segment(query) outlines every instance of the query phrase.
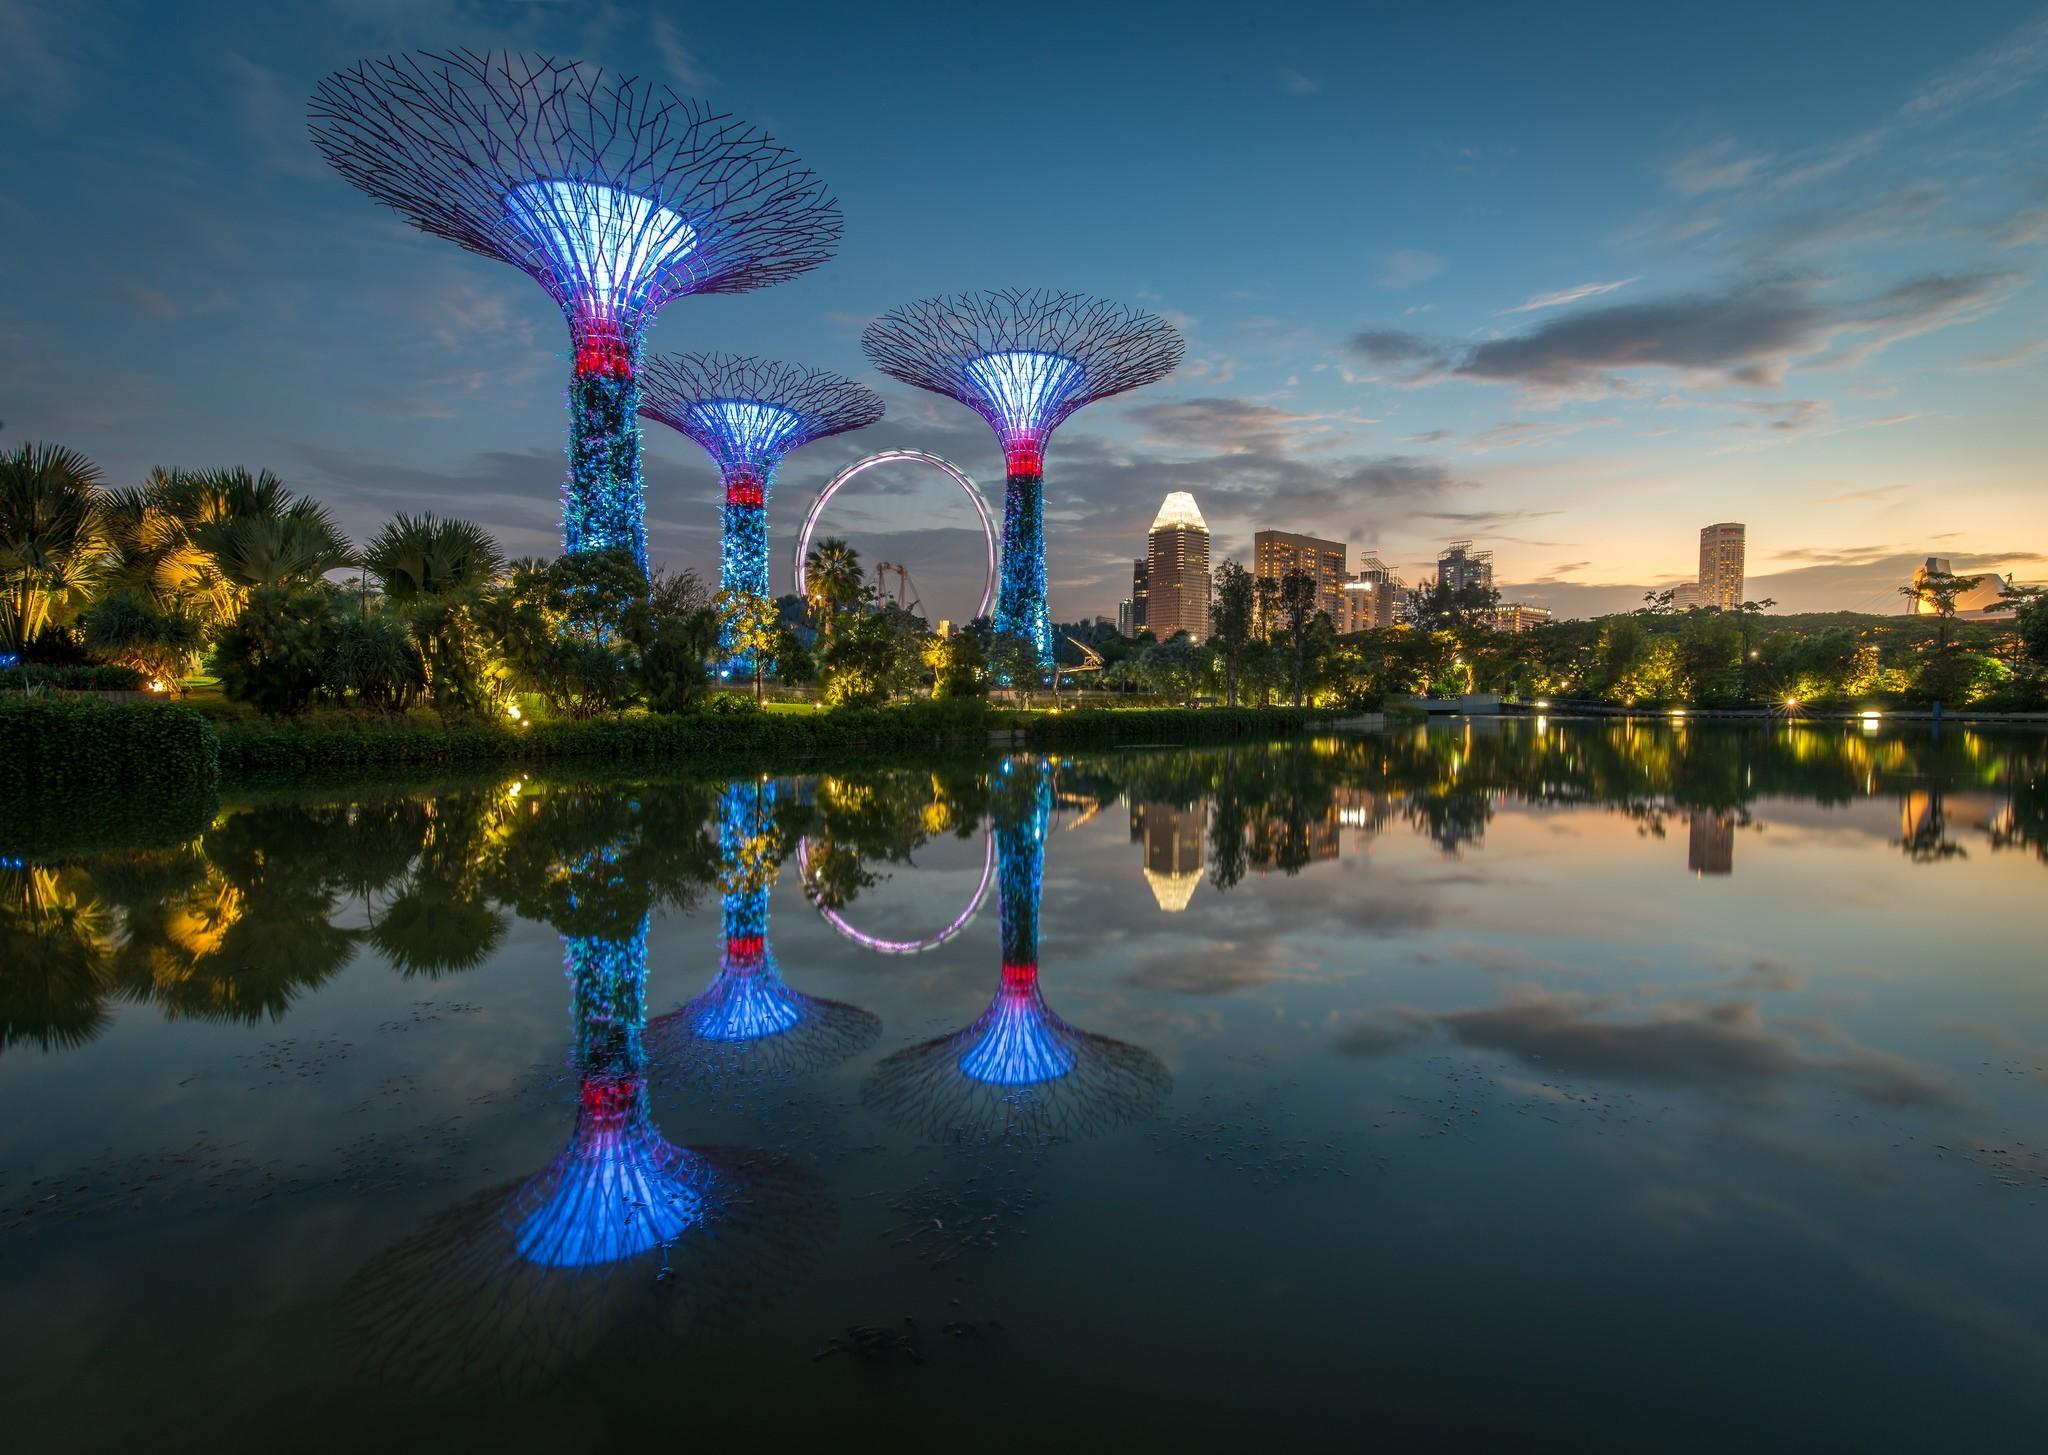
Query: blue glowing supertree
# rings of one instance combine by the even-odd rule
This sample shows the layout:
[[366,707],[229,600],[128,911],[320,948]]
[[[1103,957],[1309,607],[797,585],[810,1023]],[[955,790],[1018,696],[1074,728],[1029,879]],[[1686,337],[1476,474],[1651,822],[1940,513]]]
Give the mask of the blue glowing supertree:
[[1053,663],[1043,538],[1043,456],[1052,431],[1083,405],[1165,378],[1181,359],[1184,343],[1175,329],[1159,317],[1086,295],[1038,290],[1003,290],[922,300],[885,314],[867,326],[862,347],[878,369],[906,383],[956,399],[983,416],[1000,438],[1007,462],[1000,583],[993,628],[1034,642],[1044,668]]
[[[576,1110],[570,1141],[545,1169],[521,1182],[485,1191],[440,1214],[366,1266],[343,1291],[337,1319],[364,1359],[390,1378],[433,1386],[524,1386],[610,1345],[624,1349],[740,1312],[776,1283],[790,1281],[828,1234],[833,1220],[818,1179],[776,1158],[746,1149],[676,1146],[665,1139],[651,1117],[647,1072],[645,1000],[648,918],[628,932],[565,934],[565,966],[571,994]],[[589,890],[569,895],[568,916],[607,917],[631,887],[617,857],[600,851],[568,864],[563,872]]]
[[775,789],[772,780],[730,784],[721,799],[720,844],[724,868],[722,907],[723,950],[718,975],[701,995],[652,1024],[649,1036],[660,1064],[700,1078],[707,1073],[720,1082],[744,1082],[814,1070],[844,1060],[869,1044],[880,1031],[880,1020],[865,1009],[796,992],[783,981],[768,943],[769,897],[782,855],[774,821]]
[[[769,593],[767,501],[776,468],[786,455],[817,439],[869,426],[883,417],[883,402],[871,389],[835,374],[756,358],[722,354],[652,356],[641,376],[640,413],[682,433],[708,452],[719,471],[724,493],[720,586],[766,598]],[[727,671],[751,671],[751,660],[726,645]]]
[[463,51],[368,60],[327,77],[310,99],[309,124],[314,143],[347,180],[421,229],[522,269],[547,289],[569,319],[574,363],[568,398],[571,421],[563,526],[566,551],[627,548],[646,566],[637,383],[644,333],[667,302],[684,294],[742,291],[781,282],[830,258],[840,237],[841,215],[817,178],[765,135],[655,83],[549,57]]
[[895,1052],[880,1063],[863,1086],[864,1102],[939,1141],[1067,1140],[1158,1113],[1172,1082],[1166,1068],[1151,1052],[1076,1028],[1050,1010],[1039,986],[1038,948],[1044,842],[1051,806],[1051,774],[1044,761],[1006,759],[998,770],[996,827],[1002,963],[997,995],[979,1017],[958,1032]]

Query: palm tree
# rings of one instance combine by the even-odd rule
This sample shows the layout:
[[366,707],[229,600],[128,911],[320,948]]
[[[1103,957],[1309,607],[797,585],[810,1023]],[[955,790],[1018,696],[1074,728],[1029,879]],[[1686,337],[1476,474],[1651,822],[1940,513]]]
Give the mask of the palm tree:
[[98,470],[83,456],[62,446],[25,443],[0,459],[0,648],[17,653],[52,623],[62,624],[80,604],[104,563],[108,545]]
[[817,543],[805,559],[805,578],[807,603],[824,631],[829,636],[838,612],[858,604],[866,595],[867,589],[857,553],[843,538],[825,538]]
[[380,581],[385,595],[394,603],[406,604],[423,599],[442,599],[490,583],[505,567],[505,557],[495,541],[483,527],[463,520],[437,518],[431,513],[411,517],[400,513],[368,545],[361,556],[364,567]]

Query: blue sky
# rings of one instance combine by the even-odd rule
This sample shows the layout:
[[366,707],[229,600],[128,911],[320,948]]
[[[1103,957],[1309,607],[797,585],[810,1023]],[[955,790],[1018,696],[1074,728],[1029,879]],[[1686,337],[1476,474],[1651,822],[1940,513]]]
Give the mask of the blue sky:
[[[1185,328],[1188,360],[1171,380],[1078,414],[1048,452],[1048,550],[1056,616],[1111,612],[1162,495],[1191,489],[1229,555],[1265,525],[1343,538],[1414,578],[1453,535],[1492,546],[1507,594],[1577,614],[1619,607],[1692,572],[1699,524],[1747,521],[1753,590],[1791,607],[1890,610],[1910,561],[1937,552],[1969,567],[2048,576],[2042,385],[2048,370],[2048,11],[2035,3],[1467,6],[1393,17],[1359,6],[1062,6],[891,5],[754,7],[528,3],[0,4],[11,85],[0,96],[0,441],[49,437],[86,450],[118,484],[154,465],[263,464],[330,503],[359,537],[395,510],[429,508],[485,521],[522,554],[554,550],[567,332],[552,302],[523,274],[413,232],[330,173],[304,135],[304,101],[323,73],[371,53],[454,46],[537,48],[663,79],[773,131],[828,179],[846,214],[839,258],[778,289],[671,304],[649,346],[758,352],[877,380],[857,348],[868,317],[928,293],[1006,284],[1076,288],[1155,308]],[[944,481],[906,471],[867,475],[826,517],[870,557],[908,562],[934,614],[964,615],[980,585],[972,513]],[[831,470],[872,449],[933,448],[1000,490],[995,439],[965,408],[887,383],[884,422],[792,456],[773,504],[778,579],[801,511]],[[658,560],[715,570],[718,500],[709,463],[684,440],[648,427],[649,530]]]

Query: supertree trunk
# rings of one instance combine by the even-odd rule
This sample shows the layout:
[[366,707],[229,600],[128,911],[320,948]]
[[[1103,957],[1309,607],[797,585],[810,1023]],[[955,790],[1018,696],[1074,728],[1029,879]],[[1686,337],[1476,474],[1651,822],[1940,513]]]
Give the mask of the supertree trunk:
[[1044,542],[1042,456],[1035,448],[1010,450],[1004,507],[999,594],[993,626],[998,633],[1017,635],[1031,642],[1041,668],[1053,666],[1053,648],[1048,606]]
[[638,382],[641,347],[637,332],[603,324],[573,324],[575,360],[568,396],[570,414],[569,469],[563,496],[563,540],[566,553],[627,548],[644,571],[647,565],[639,422],[640,394]]
[[[769,596],[767,501],[774,471],[747,464],[732,464],[722,471],[724,497],[720,573],[720,587],[765,599]],[[754,652],[734,649],[729,626],[721,630],[720,650],[728,672],[741,677],[753,676],[756,665]]]

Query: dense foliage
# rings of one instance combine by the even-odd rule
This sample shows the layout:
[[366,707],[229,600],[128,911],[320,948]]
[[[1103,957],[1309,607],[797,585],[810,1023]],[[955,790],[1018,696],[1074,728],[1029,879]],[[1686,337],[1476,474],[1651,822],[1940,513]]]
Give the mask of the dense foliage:
[[0,796],[24,795],[36,790],[102,789],[135,784],[209,788],[219,773],[219,742],[213,726],[197,712],[160,703],[112,704],[84,698],[40,696],[0,698]]

